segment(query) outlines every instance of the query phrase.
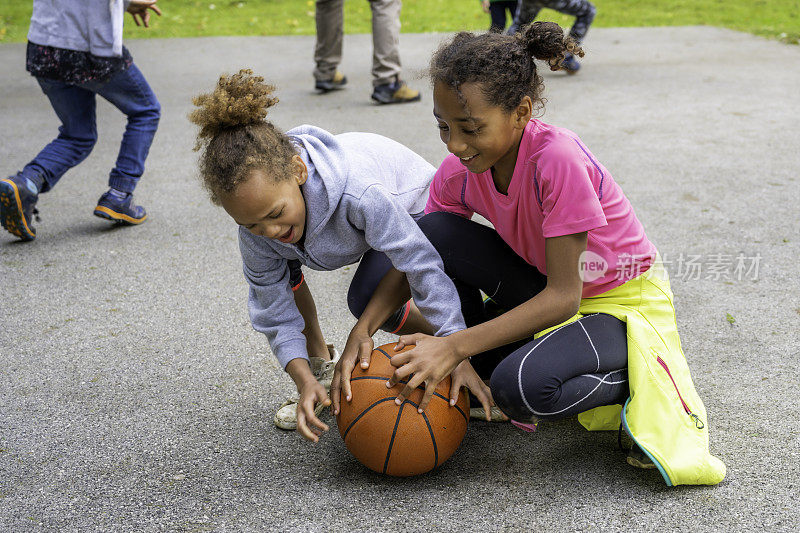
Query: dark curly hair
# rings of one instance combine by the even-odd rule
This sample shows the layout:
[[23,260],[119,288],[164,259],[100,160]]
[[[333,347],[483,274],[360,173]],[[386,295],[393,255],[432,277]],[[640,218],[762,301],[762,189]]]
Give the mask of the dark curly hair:
[[432,85],[441,82],[453,88],[463,100],[460,87],[463,83],[475,82],[479,84],[488,103],[500,107],[509,112],[518,106],[525,95],[530,96],[535,109],[543,107],[542,92],[544,88],[542,78],[538,75],[534,59],[545,60],[553,71],[559,70],[567,52],[583,58],[584,52],[572,38],[565,36],[562,28],[554,22],[533,22],[512,36],[495,33],[474,34],[467,32],[459,32],[448,42],[443,43],[433,55],[429,69]]
[[288,168],[292,158],[297,152],[290,139],[266,119],[267,109],[278,102],[278,98],[271,96],[275,87],[264,83],[263,77],[253,75],[250,69],[242,69],[235,76],[221,75],[213,92],[196,96],[192,100],[197,109],[190,113],[189,120],[200,127],[194,151],[202,150],[199,166],[203,184],[215,204],[220,205],[220,193],[230,193],[248,177],[250,170],[261,169],[276,180],[282,180],[289,176]]

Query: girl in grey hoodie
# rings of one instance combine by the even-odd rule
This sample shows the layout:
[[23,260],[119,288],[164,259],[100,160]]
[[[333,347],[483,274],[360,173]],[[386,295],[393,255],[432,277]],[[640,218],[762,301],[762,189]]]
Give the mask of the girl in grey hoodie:
[[[200,95],[193,100],[197,108],[189,118],[200,127],[196,149],[201,149],[200,174],[213,202],[222,206],[239,225],[239,241],[245,277],[249,285],[249,312],[253,328],[265,334],[273,353],[297,386],[298,396],[283,403],[274,420],[279,427],[298,430],[304,437],[315,442],[328,427],[317,416],[330,401],[327,392],[336,361],[334,351],[325,345],[311,295],[299,265],[325,271],[360,262],[348,296],[350,309],[357,317],[365,310],[376,286],[392,266],[407,276],[413,300],[398,310],[387,309],[385,302],[370,302],[370,324],[356,323],[338,367],[347,366],[347,377],[366,341],[371,352],[371,336],[379,327],[391,332],[430,331],[441,337],[465,328],[455,287],[443,270],[441,259],[414,221],[414,215],[422,216],[434,168],[411,150],[387,138],[369,133],[348,133],[335,136],[317,127],[304,126],[282,133],[266,120],[267,109],[278,102],[271,94],[274,88],[247,69],[235,75],[221,77],[213,93]],[[491,400],[487,389],[468,362],[453,373],[453,396],[462,385],[471,388],[488,412]],[[384,323],[373,323],[377,315]]]

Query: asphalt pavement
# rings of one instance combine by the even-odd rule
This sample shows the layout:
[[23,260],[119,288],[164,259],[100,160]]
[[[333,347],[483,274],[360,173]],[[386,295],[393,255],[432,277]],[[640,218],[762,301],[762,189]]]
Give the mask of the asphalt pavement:
[[[698,391],[707,407],[712,451],[728,465],[728,476],[719,486],[666,488],[659,474],[630,468],[616,445],[616,433],[588,433],[573,420],[542,424],[535,434],[524,433],[507,424],[472,423],[460,448],[443,467],[415,479],[386,478],[362,468],[348,453],[334,428],[315,446],[272,426],[272,413],[294,386],[278,367],[263,336],[250,328],[234,222],[208,201],[198,182],[193,127],[186,118],[194,94],[212,89],[219,74],[248,66],[277,85],[280,102],[269,115],[283,130],[305,122],[338,132],[373,131],[403,142],[437,166],[446,154],[431,113],[431,90],[422,73],[442,34],[402,34],[404,77],[424,94],[420,103],[381,107],[370,103],[370,35],[347,35],[342,68],[350,80],[346,90],[321,96],[312,92],[313,37],[237,37],[128,41],[128,47],[163,104],[163,117],[135,198],[149,211],[149,220],[140,227],[113,228],[91,214],[115,159],[125,118],[103,100],[98,105],[99,142],[89,158],[40,199],[36,242],[20,243],[7,233],[0,234],[0,531],[472,531],[476,530],[793,531],[800,529],[800,422],[798,364],[800,357],[800,125],[800,48],[711,26],[669,28],[593,29],[587,40],[584,67],[576,77],[546,71],[546,121],[574,130],[621,184],[671,272],[683,345]],[[10,175],[56,135],[57,119],[33,78],[24,71],[24,43],[0,45],[0,173]],[[306,272],[326,336],[341,348],[352,323],[344,298],[354,267],[330,273]]]

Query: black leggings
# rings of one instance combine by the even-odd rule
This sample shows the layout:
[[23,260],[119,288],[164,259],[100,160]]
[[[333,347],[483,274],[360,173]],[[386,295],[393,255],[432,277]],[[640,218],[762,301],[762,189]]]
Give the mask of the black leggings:
[[502,0],[490,3],[489,11],[491,19],[490,32],[502,33],[506,26],[506,12],[507,10],[512,23],[516,15],[517,5],[517,0]]
[[[628,397],[626,328],[625,323],[605,313],[586,316],[536,339],[532,337],[473,356],[471,362],[483,379],[491,377],[491,390],[496,403],[512,419],[525,422],[537,418],[555,419],[567,417],[598,406],[622,403]],[[491,308],[511,309],[531,299],[546,287],[546,277],[512,250],[493,229],[451,213],[437,212],[425,216],[419,222],[420,227],[440,254],[447,274],[454,280],[461,302],[462,311],[468,327],[490,320],[497,311]],[[480,291],[486,293],[493,303],[489,305],[484,304]]]

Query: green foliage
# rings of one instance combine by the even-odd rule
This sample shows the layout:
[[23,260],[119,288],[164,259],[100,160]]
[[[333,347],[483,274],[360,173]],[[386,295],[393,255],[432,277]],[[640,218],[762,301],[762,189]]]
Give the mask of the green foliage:
[[[593,0],[598,9],[595,27],[608,27],[699,25],[721,26],[781,40],[786,43],[797,44],[800,37],[800,0]],[[159,5],[164,13],[162,17],[152,17],[150,29],[138,28],[128,16],[126,21],[125,38],[151,38],[235,35],[311,35],[315,32],[313,0],[236,0],[232,1],[162,0]],[[483,30],[489,27],[489,16],[481,11],[479,0],[404,0],[402,15],[403,32],[449,32],[461,30]],[[25,42],[32,5],[32,0],[4,0],[0,23],[0,42]],[[371,27],[369,3],[365,0],[348,0],[345,4],[345,28],[348,33],[370,33]],[[543,10],[539,19],[553,20],[568,27],[573,19],[549,10]]]

